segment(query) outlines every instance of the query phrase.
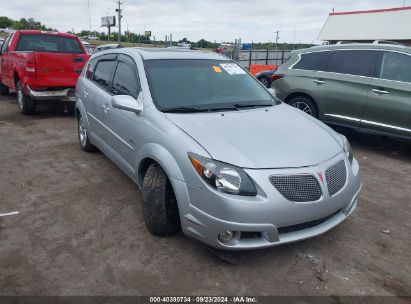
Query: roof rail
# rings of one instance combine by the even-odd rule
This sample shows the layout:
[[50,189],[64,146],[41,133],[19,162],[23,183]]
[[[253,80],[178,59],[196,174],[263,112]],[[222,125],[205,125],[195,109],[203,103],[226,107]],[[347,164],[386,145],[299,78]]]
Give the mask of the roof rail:
[[383,40],[376,40],[372,42],[374,43],[372,44],[388,44],[393,45],[406,46],[403,44],[395,41]]
[[356,44],[359,42],[353,41],[339,41],[335,44],[337,45],[348,44]]

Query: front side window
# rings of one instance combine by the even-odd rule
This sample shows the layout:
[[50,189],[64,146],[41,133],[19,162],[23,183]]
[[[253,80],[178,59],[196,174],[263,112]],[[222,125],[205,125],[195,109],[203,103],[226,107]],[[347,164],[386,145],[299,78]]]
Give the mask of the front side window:
[[133,67],[121,61],[119,61],[117,66],[113,80],[113,84],[112,89],[113,93],[117,95],[129,95],[137,98],[138,92],[140,87],[138,79],[137,79],[135,71]]
[[84,51],[80,45],[77,39],[71,37],[61,36],[49,34],[24,34],[20,36],[16,51],[27,51],[42,52],[59,53],[63,53],[84,54]]
[[169,59],[167,60],[146,60],[144,63],[152,97],[157,108],[161,111],[172,111],[181,109],[181,111],[200,110],[209,111],[223,109],[237,109],[240,107],[247,107],[270,106],[274,105],[275,101],[271,94],[254,78],[235,63],[230,61],[210,60]]
[[339,50],[334,53],[329,60],[327,65],[325,71],[330,72],[345,74],[363,76],[371,76],[372,71],[376,60],[377,55],[377,51],[361,50]]
[[293,69],[310,70],[315,70],[319,71],[322,70],[325,64],[329,58],[332,53],[332,51],[320,51],[322,52],[317,52],[302,54],[300,55],[301,57],[299,61],[293,66]]
[[411,56],[404,54],[393,52],[384,52],[381,67],[380,78],[384,79],[391,80],[406,82],[411,82]]
[[98,84],[99,85],[108,90],[110,87],[110,82],[113,71],[115,65],[115,61],[113,60],[102,60],[97,63],[97,66],[94,72],[92,80]]

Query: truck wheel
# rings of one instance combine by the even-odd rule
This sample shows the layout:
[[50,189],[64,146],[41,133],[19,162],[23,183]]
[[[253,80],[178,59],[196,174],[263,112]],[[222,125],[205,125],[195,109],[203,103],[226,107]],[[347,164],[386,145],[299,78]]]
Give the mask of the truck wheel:
[[66,105],[66,109],[68,114],[70,115],[74,115],[75,113],[75,103],[73,102],[67,102]]
[[315,104],[309,97],[303,96],[296,96],[291,99],[288,103],[289,105],[294,107],[316,118],[318,118],[318,112],[317,108]]
[[9,94],[9,88],[2,83],[0,79],[0,95],[5,95]]
[[170,236],[176,234],[181,227],[178,207],[176,198],[170,182],[164,170],[157,164],[152,164],[148,169],[144,177],[142,189],[142,210],[145,223],[149,231],[153,234],[159,236]]
[[22,85],[20,81],[18,81],[17,86],[17,97],[19,106],[22,114],[27,115],[31,115],[35,113],[36,109],[36,101],[32,99],[28,96],[24,94]]
[[81,149],[86,152],[93,152],[97,151],[97,149],[94,145],[90,143],[86,126],[84,120],[80,114],[78,116],[78,136]]
[[267,88],[269,88],[271,85],[270,81],[266,78],[268,77],[262,76],[257,79]]

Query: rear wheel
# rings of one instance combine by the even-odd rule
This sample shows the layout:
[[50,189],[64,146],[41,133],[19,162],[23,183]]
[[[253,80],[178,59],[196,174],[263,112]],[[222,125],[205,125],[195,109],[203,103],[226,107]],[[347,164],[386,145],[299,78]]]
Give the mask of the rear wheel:
[[155,235],[162,236],[170,236],[176,234],[181,227],[179,213],[176,198],[170,182],[164,170],[157,164],[152,164],[148,169],[144,177],[142,191],[142,210],[145,223],[150,232]]
[[17,98],[21,113],[25,115],[31,115],[35,113],[36,109],[36,101],[32,99],[24,93],[22,83],[18,80],[16,89],[17,93]]
[[315,104],[309,97],[303,96],[296,96],[291,99],[288,103],[290,105],[314,117],[318,118],[318,112],[317,108]]
[[86,126],[85,122],[81,115],[79,113],[78,120],[78,136],[81,149],[86,152],[93,152],[97,151],[97,149],[94,145],[90,143]]
[[73,102],[66,102],[66,109],[68,114],[70,115],[74,115],[75,113],[75,103]]
[[5,95],[9,94],[9,88],[2,83],[0,79],[0,95]]

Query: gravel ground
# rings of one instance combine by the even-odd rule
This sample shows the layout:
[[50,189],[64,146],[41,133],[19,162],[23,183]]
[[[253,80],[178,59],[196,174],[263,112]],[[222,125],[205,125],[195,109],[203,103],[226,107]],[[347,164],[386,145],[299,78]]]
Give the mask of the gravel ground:
[[75,118],[43,109],[35,116],[27,117],[19,113],[15,95],[0,97],[0,213],[19,212],[0,218],[0,295],[322,295],[411,295],[411,145],[366,134],[344,131],[350,140],[363,172],[363,192],[356,212],[345,222],[326,234],[312,239],[288,245],[257,251],[215,254],[203,245],[180,234],[170,238],[161,238],[150,235],[144,224],[141,213],[139,189],[101,153],[88,154],[81,151],[77,142]]

